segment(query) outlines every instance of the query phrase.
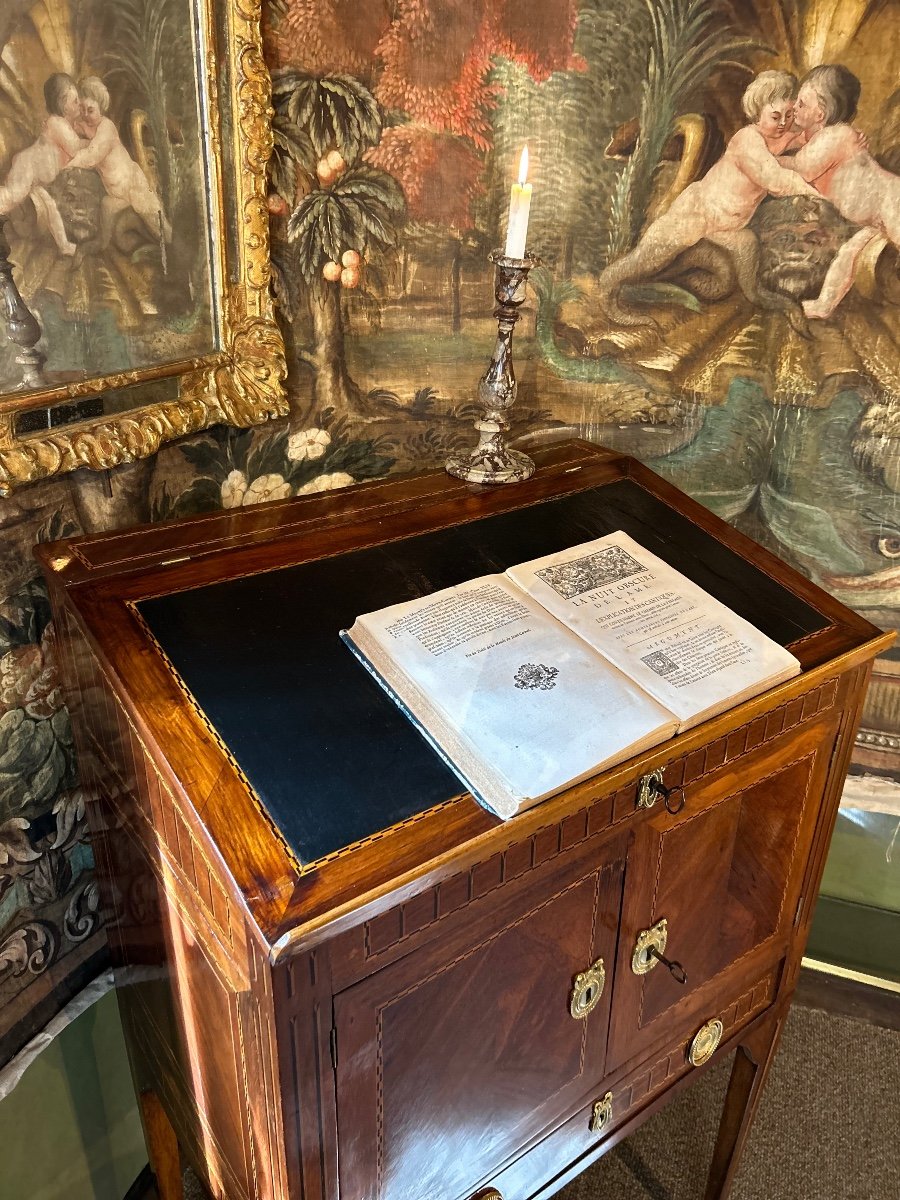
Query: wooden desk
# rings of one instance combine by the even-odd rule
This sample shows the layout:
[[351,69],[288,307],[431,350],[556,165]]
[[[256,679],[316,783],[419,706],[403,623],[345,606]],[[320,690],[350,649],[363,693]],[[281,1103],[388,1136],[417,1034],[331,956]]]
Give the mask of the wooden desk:
[[[123,1021],[164,1199],[173,1200],[181,1186],[164,1153],[173,1126],[184,1153],[217,1197],[307,1200],[527,1200],[550,1195],[723,1056],[738,1049],[706,1196],[726,1196],[794,988],[871,662],[892,640],[632,460],[580,442],[545,452],[531,482],[497,489],[469,487],[440,473],[39,549],[51,588],[118,980]],[[805,668],[798,678],[503,823],[480,809],[337,639],[338,630],[364,612],[622,528],[796,653]],[[639,947],[665,921],[667,956],[684,964],[684,986]],[[641,780],[655,769],[685,804],[639,806]]]

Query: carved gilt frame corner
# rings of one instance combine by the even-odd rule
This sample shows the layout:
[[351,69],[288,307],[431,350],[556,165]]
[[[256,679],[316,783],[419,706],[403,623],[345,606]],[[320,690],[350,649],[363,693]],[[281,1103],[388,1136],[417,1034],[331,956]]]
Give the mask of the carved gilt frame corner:
[[[262,53],[261,0],[195,0],[203,50],[198,70],[208,115],[209,201],[218,228],[213,243],[213,286],[217,295],[219,351],[203,357],[28,392],[19,405],[7,395],[0,399],[0,497],[26,484],[83,467],[104,470],[154,454],[166,442],[220,423],[246,427],[289,413],[284,384],[287,372],[283,340],[275,319],[270,287],[269,223],[266,202],[268,164],[273,144],[270,77]],[[179,397],[141,405],[123,413],[94,418],[36,433],[18,434],[15,418],[20,411],[76,400],[107,391],[177,376]],[[229,210],[233,218],[232,247],[227,233]],[[223,121],[222,104],[231,107]]]

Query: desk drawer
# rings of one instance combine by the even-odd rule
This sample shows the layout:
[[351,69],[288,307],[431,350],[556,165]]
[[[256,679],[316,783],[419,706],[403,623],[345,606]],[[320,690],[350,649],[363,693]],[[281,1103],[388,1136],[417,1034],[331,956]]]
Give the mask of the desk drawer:
[[[697,1070],[689,1060],[691,1045],[703,1023],[669,1050],[659,1053],[617,1083],[598,1087],[595,1095],[560,1127],[473,1194],[473,1200],[493,1188],[503,1200],[535,1200],[552,1181],[583,1158],[585,1167],[601,1153],[610,1135],[639,1114],[662,1092],[688,1073]],[[781,967],[780,963],[719,1012],[708,1014],[707,1020],[718,1019],[723,1026],[718,1045],[724,1045],[771,1005],[776,995]],[[601,1119],[599,1129],[594,1115],[599,1107]]]

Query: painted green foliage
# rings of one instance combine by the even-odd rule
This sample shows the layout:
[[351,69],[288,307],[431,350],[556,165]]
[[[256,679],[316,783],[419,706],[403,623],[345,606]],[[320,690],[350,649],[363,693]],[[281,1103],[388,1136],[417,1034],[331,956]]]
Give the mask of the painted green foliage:
[[[280,0],[274,7],[274,44],[283,67],[274,74],[275,142],[270,203],[280,299],[298,361],[312,369],[315,405],[359,410],[365,395],[349,374],[345,344],[347,292],[359,292],[371,312],[403,297],[407,229],[413,255],[430,242],[450,247],[449,285],[453,295],[453,330],[459,332],[459,264],[464,253],[461,235],[477,227],[474,205],[491,147],[491,121],[499,95],[491,75],[495,54],[519,61],[532,76],[546,78],[553,69],[569,64],[576,7],[572,0],[553,0],[522,14],[504,0],[480,0],[451,19],[440,0],[419,0],[404,6],[373,4],[366,17],[352,18],[339,0]],[[423,61],[432,63],[425,78],[420,72]],[[283,231],[277,218],[288,216]]]
[[[35,577],[3,601],[0,616],[0,996],[6,983],[41,973],[54,963],[65,940],[70,946],[79,943],[98,927],[99,896],[91,875],[92,857],[86,841],[85,796],[78,784],[71,730],[63,701],[53,647],[53,627],[44,585]],[[41,540],[53,540],[76,531],[55,514],[38,533]]]

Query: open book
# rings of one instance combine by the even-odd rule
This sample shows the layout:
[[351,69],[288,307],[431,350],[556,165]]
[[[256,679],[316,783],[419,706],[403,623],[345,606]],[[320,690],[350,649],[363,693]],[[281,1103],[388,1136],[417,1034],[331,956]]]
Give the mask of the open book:
[[505,818],[799,673],[801,664],[790,653],[623,533],[617,532],[588,543],[359,617],[342,638],[486,808]]

